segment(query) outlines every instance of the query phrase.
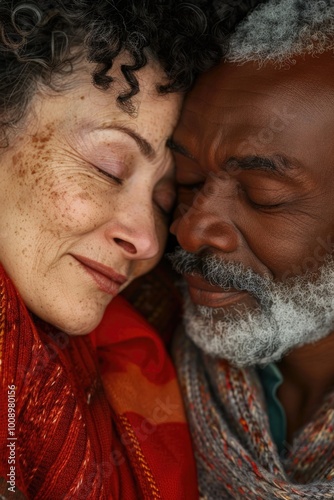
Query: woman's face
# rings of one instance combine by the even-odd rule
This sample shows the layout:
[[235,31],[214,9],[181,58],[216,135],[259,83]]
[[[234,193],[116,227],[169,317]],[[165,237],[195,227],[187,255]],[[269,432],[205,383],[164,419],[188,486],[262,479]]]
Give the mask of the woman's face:
[[179,95],[158,96],[154,86],[161,80],[161,74],[151,65],[141,70],[138,74],[141,92],[133,99],[138,113],[131,117],[116,105],[116,96],[127,88],[117,66],[113,73],[117,81],[108,92],[97,89],[91,83],[91,68],[88,64],[71,76],[71,89],[59,94],[44,91],[35,96],[24,123],[8,147],[0,154],[0,260],[16,286],[28,308],[39,317],[70,334],[86,334],[98,325],[108,304],[116,294],[135,278],[151,269],[161,257],[166,236],[167,213],[174,203],[173,164],[166,142],[176,123],[181,100]]

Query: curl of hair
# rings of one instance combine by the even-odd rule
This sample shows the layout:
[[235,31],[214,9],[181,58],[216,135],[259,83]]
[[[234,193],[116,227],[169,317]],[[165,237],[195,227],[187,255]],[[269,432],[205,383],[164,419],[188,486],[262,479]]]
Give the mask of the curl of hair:
[[[53,86],[53,75],[69,74],[77,58],[85,54],[89,61],[96,64],[92,75],[94,84],[101,89],[108,89],[113,81],[109,73],[115,59],[124,50],[131,55],[131,63],[120,67],[129,88],[117,97],[118,104],[131,113],[133,109],[130,99],[140,91],[136,72],[146,65],[148,58],[157,60],[165,72],[166,80],[157,86],[160,93],[184,91],[190,88],[199,73],[205,71],[221,60],[227,47],[227,36],[235,25],[257,1],[253,0],[218,2],[228,8],[228,16],[222,16],[212,0],[188,0],[184,2],[177,0],[70,0],[1,0],[0,7],[0,127],[2,131],[16,123],[23,117],[38,83]],[[73,47],[81,47],[81,51],[72,51]]]

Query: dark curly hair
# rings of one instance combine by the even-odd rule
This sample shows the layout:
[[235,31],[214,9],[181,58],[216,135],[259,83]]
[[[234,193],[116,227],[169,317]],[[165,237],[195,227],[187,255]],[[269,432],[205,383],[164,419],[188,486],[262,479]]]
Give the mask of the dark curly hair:
[[[19,121],[23,116],[37,84],[41,82],[52,87],[54,74],[65,75],[71,72],[73,63],[84,54],[90,62],[96,63],[92,77],[94,85],[102,89],[108,88],[113,80],[109,73],[115,59],[121,52],[126,51],[130,54],[133,63],[120,67],[129,88],[117,97],[118,104],[130,113],[134,110],[130,99],[139,92],[139,87],[136,72],[145,66],[149,57],[160,62],[168,81],[158,86],[158,91],[162,93],[186,90],[190,88],[197,74],[208,69],[220,60],[226,48],[227,35],[248,10],[258,3],[254,0],[234,1],[188,0],[184,2],[176,0],[65,0],[1,0],[0,7],[0,126],[2,131]],[[83,50],[73,51],[74,46]]]

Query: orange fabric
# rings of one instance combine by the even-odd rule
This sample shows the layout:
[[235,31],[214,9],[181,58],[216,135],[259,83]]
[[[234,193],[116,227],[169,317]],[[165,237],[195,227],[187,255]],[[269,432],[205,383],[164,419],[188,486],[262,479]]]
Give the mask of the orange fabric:
[[[146,477],[155,482],[149,498],[172,498],[176,500],[198,498],[195,466],[188,428],[185,418],[185,413],[173,365],[166,353],[164,345],[155,332],[139,314],[121,297],[117,297],[109,307],[99,327],[91,334],[92,342],[97,348],[101,369],[101,374],[108,399],[119,418],[116,418],[119,434],[134,444],[129,456],[134,466],[139,456],[146,457],[146,464],[150,472]],[[165,494],[161,496],[154,496],[154,488]]]
[[[0,377],[1,402],[0,425],[0,494],[6,498],[61,499],[122,499],[126,500],[153,499],[198,499],[194,462],[188,430],[173,367],[158,336],[135,311],[120,297],[110,305],[101,326],[89,337],[71,337],[30,316],[8,277],[0,266]],[[9,492],[10,453],[9,442],[15,453],[15,493]],[[8,426],[8,402],[15,398],[15,428]]]

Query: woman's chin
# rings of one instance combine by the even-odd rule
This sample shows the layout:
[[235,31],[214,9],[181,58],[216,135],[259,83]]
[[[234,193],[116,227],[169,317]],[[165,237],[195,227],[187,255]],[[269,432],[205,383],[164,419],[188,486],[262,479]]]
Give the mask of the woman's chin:
[[[49,293],[44,295],[40,294],[32,295],[20,293],[29,311],[33,313],[36,317],[49,324],[58,330],[72,336],[78,336],[85,335],[93,331],[100,323],[108,306],[114,297],[86,288],[84,283],[76,289],[72,286],[50,286],[48,290]],[[66,289],[70,289],[72,293],[66,293]]]
[[54,315],[46,315],[36,314],[39,318],[48,323],[57,329],[71,336],[79,336],[86,335],[93,331],[100,323],[103,317],[106,308],[102,308],[89,314],[82,314],[82,310],[76,313],[72,310],[72,314]]

